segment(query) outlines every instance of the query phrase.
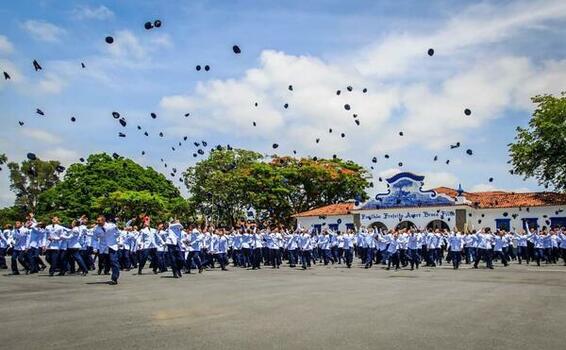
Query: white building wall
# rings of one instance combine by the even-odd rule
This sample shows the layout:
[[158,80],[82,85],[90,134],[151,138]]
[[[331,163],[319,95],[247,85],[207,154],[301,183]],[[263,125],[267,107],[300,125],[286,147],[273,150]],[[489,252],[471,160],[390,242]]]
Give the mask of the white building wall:
[[[322,219],[317,216],[302,217],[298,217],[297,220],[298,224],[303,228],[309,229],[314,225],[320,225],[328,227],[328,225],[333,224],[338,224],[338,230],[342,232],[346,232],[346,224],[353,224],[353,215],[329,215],[324,219]],[[341,220],[341,223],[339,225],[337,220]]]
[[[368,226],[379,221],[386,225],[388,229],[393,229],[402,221],[411,221],[418,227],[425,228],[432,220],[442,220],[452,229],[456,224],[456,209],[462,209],[466,210],[466,221],[470,229],[478,229],[490,226],[492,230],[496,228],[496,219],[510,219],[510,227],[518,229],[523,227],[523,218],[536,218],[539,227],[550,226],[550,218],[560,217],[566,219],[566,206],[531,207],[528,212],[526,208],[517,208],[475,209],[469,206],[458,205],[447,207],[405,208],[399,208],[359,211],[361,225]],[[347,223],[354,223],[354,214],[349,215],[327,216],[324,220],[316,216],[310,217],[297,217],[298,223],[304,228],[309,228],[313,225],[334,224],[340,219],[339,230],[344,231]],[[563,208],[564,212],[555,213]],[[512,214],[516,214],[515,219]]]

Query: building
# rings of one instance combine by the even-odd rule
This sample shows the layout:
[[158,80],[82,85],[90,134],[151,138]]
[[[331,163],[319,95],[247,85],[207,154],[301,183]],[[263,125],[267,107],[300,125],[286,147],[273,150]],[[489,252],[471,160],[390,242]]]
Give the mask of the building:
[[458,190],[444,187],[423,191],[424,177],[407,172],[403,172],[387,179],[388,193],[379,194],[365,203],[349,202],[334,204],[299,213],[295,215],[299,225],[307,228],[313,226],[318,230],[327,225],[330,229],[343,231],[347,229],[362,226],[389,229],[413,227],[439,229],[455,227],[462,231],[486,227],[509,230],[514,228],[519,229],[526,226],[543,227],[566,226],[566,194],[547,192],[519,193],[499,191],[477,192],[465,192],[460,186]]

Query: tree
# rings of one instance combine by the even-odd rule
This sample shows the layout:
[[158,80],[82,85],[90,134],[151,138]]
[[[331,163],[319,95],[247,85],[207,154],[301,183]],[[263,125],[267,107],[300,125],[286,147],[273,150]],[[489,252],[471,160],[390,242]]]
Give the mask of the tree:
[[[38,207],[38,214],[47,217],[53,215],[57,215],[66,220],[79,217],[84,214],[92,218],[101,213],[114,213],[115,207],[111,205],[101,208],[100,203],[108,203],[99,198],[113,195],[123,201],[146,198],[144,194],[135,194],[130,191],[141,192],[145,191],[151,195],[159,195],[162,200],[166,202],[181,199],[180,192],[167,178],[150,167],[144,168],[132,160],[121,157],[114,158],[104,153],[90,155],[85,164],[80,163],[72,164],[68,169],[63,180],[57,185],[41,194]],[[160,206],[163,211],[167,210],[166,205]],[[122,193],[122,198],[117,192]],[[165,215],[163,212],[158,215]]]
[[198,203],[197,209],[216,224],[232,225],[237,221],[246,217],[245,212],[253,207],[257,221],[275,223],[290,223],[293,213],[311,209],[315,207],[351,199],[364,200],[368,198],[365,189],[369,184],[367,180],[370,176],[365,169],[353,162],[336,159],[297,159],[290,157],[274,157],[267,163],[259,153],[240,149],[222,149],[213,151],[208,158],[191,167],[183,174],[193,202]]
[[183,173],[184,181],[191,195],[191,201],[197,204],[197,209],[216,224],[233,225],[237,219],[243,215],[244,208],[249,205],[249,201],[245,194],[246,175],[250,166],[259,161],[262,157],[260,153],[241,149],[221,149],[212,150],[209,157],[199,162],[194,166],[190,167]]
[[92,209],[98,213],[108,215],[112,217],[118,217],[125,221],[133,218],[137,218],[141,213],[151,216],[153,220],[158,221],[167,220],[165,211],[166,203],[165,199],[161,195],[145,191],[116,191],[109,194],[96,198],[92,204]]
[[37,207],[39,195],[43,192],[51,188],[59,182],[59,173],[58,169],[60,165],[59,161],[49,160],[51,161],[45,161],[39,159],[29,160],[24,161],[20,164],[13,162],[7,163],[10,170],[10,179],[11,183],[10,188],[16,195],[15,205],[21,207],[25,211],[30,211],[35,212]]
[[532,177],[536,178],[540,184],[546,187],[552,186],[559,191],[566,191],[566,94],[564,91],[559,98],[551,95],[536,96],[531,99],[537,106],[527,128],[518,127],[514,143],[508,144],[511,158],[510,162],[513,166],[512,173],[523,175],[527,178]]

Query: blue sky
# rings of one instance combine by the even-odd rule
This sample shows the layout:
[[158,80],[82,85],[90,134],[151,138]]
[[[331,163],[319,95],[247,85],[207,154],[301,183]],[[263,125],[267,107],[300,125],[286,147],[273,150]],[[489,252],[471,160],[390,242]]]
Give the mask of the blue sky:
[[[44,159],[57,159],[68,165],[93,152],[116,152],[167,174],[172,167],[182,170],[198,161],[192,142],[206,140],[208,145],[227,144],[273,154],[272,143],[279,143],[278,153],[330,157],[334,154],[357,161],[372,171],[376,186],[370,194],[384,190],[376,178],[389,176],[401,170],[425,175],[427,187],[463,185],[466,190],[540,190],[535,181],[509,175],[507,144],[513,140],[516,126],[526,126],[533,109],[529,96],[566,90],[566,2],[549,0],[481,2],[451,1],[160,1],[29,1],[7,2],[0,10],[0,71],[7,71],[13,79],[0,81],[1,128],[0,150],[14,161],[23,160],[29,151]],[[9,205],[13,200],[6,169],[0,173],[0,205]],[[161,19],[162,27],[146,31],[143,26],[147,20]],[[123,129],[110,114],[118,110],[129,124]],[[31,62],[37,58],[44,70],[35,73]],[[195,70],[196,64],[212,66],[209,72]],[[108,34],[116,39],[111,46],[103,41]],[[243,52],[236,56],[231,49],[237,43]],[[45,111],[45,118],[34,114],[37,107]],[[360,127],[354,123],[353,113],[359,114]],[[449,146],[458,142],[463,146],[452,151]],[[472,116],[464,116],[463,109],[471,108]],[[436,49],[433,58],[427,55],[428,48]],[[348,102],[353,107],[348,112],[342,106]],[[127,138],[118,138],[118,132],[126,132]],[[467,148],[473,149],[473,157],[465,154]],[[177,146],[185,135],[189,141]],[[152,111],[159,116],[154,120],[149,116]]]

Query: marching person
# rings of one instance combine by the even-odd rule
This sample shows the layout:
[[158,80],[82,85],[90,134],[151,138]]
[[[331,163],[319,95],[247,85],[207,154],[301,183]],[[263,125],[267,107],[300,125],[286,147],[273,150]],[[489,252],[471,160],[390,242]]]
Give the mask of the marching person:
[[100,240],[108,250],[108,260],[112,270],[111,281],[109,281],[109,285],[117,285],[120,272],[120,268],[118,260],[118,239],[120,232],[116,225],[117,224],[107,222],[105,216],[99,215],[96,220],[96,225],[93,232],[93,236]]

